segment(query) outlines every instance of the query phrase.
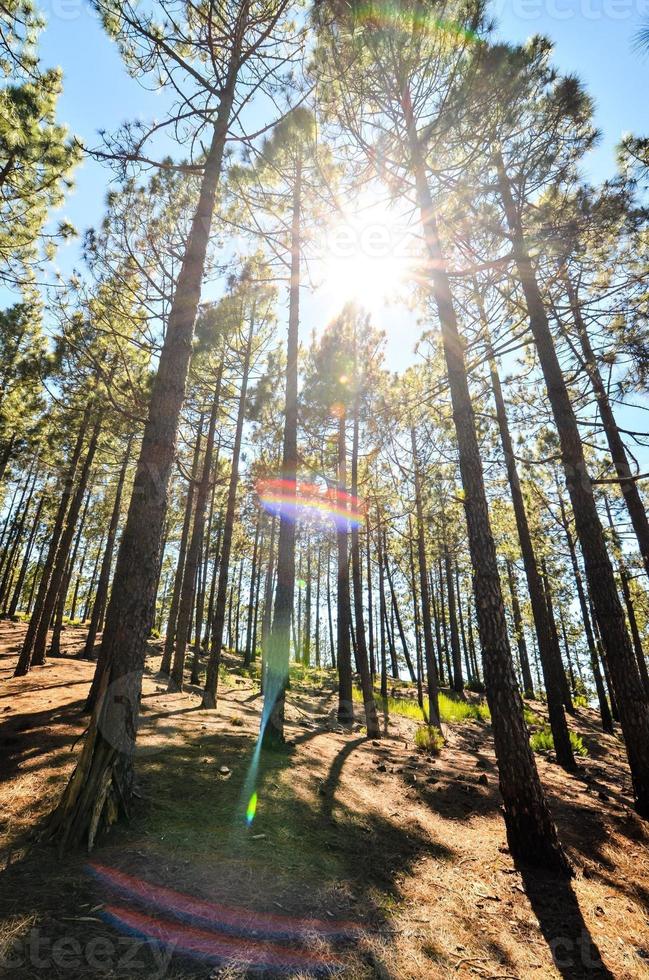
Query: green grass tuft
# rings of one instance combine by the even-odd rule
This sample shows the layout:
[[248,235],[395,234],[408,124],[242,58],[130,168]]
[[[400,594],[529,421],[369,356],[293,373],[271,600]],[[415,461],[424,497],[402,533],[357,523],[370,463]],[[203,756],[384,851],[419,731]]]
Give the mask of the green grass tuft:
[[527,725],[530,726],[540,724],[541,720],[539,716],[531,709],[527,706],[525,704],[523,709],[524,713],[524,718]]
[[417,728],[414,739],[416,747],[422,750],[438,756],[445,743],[445,741],[440,731],[436,727],[423,725]]
[[[552,732],[549,727],[545,727],[530,736],[530,744],[534,752],[541,754],[554,750],[554,744]],[[574,754],[582,757],[588,755],[588,750],[581,736],[570,730],[569,737]]]
[[[460,724],[469,720],[488,722],[490,718],[489,710],[486,704],[480,704],[454,699],[443,693],[439,694],[439,706],[441,722],[448,724]],[[416,700],[411,698],[405,698],[387,697],[387,713],[397,715],[419,722],[425,722],[424,715]],[[359,703],[363,702],[362,692],[355,688],[353,694],[353,700]],[[376,696],[377,708],[381,709],[385,706],[380,696]]]
[[442,721],[448,724],[452,724],[464,722],[468,720],[473,720],[486,722],[490,721],[490,714],[488,706],[484,704],[453,699],[440,692],[439,701],[440,716]]

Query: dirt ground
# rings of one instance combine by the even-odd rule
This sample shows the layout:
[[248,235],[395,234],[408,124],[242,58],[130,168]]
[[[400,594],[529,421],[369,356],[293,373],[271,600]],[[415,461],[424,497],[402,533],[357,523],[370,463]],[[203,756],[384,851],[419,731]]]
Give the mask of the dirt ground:
[[489,725],[474,721],[448,728],[443,753],[434,759],[414,750],[414,722],[394,715],[379,743],[365,740],[360,730],[345,735],[332,723],[333,691],[329,677],[291,685],[288,714],[290,746],[282,753],[263,754],[256,771],[253,755],[262,702],[255,684],[231,671],[222,681],[217,711],[202,711],[197,690],[170,695],[156,675],[153,655],[145,679],[138,765],[139,799],[129,822],[112,829],[89,854],[59,855],[36,836],[71,771],[87,719],[80,713],[94,666],[73,658],[84,640],[82,629],[64,633],[64,656],[15,680],[11,676],[24,626],[0,622],[0,939],[0,975],[25,980],[35,977],[153,978],[338,975],[347,978],[514,978],[649,977],[649,828],[631,812],[629,779],[620,742],[599,732],[594,714],[583,709],[573,723],[590,750],[573,777],[539,756],[539,767],[559,830],[576,872],[570,883],[515,865],[507,851]]

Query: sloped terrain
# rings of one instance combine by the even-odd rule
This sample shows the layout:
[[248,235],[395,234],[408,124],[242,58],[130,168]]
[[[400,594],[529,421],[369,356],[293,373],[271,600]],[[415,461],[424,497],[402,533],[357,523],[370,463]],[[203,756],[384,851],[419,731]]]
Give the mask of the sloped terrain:
[[446,746],[436,759],[414,748],[415,721],[395,714],[384,720],[384,738],[370,743],[359,729],[346,735],[333,723],[334,679],[324,672],[294,679],[289,698],[289,745],[282,753],[262,754],[257,772],[251,767],[261,706],[257,683],[238,673],[235,658],[227,658],[217,712],[202,711],[197,690],[169,695],[157,676],[154,648],[145,680],[138,770],[141,794],[130,820],[104,837],[92,855],[59,856],[35,837],[69,774],[86,720],[80,712],[94,666],[73,658],[84,634],[66,630],[63,657],[15,681],[10,675],[24,626],[1,624],[2,682],[0,693],[2,802],[0,904],[4,952],[0,973],[13,977],[188,977],[268,975],[418,978],[649,977],[649,857],[646,826],[630,810],[629,782],[620,742],[599,732],[594,715],[583,709],[573,723],[590,751],[573,777],[539,756],[540,772],[576,872],[570,884],[514,864],[506,849],[489,723],[472,719],[446,728]]

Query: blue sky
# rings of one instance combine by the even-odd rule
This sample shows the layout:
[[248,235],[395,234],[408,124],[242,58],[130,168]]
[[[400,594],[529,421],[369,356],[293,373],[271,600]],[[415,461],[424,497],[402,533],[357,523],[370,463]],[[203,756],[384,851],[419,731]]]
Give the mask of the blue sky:
[[[649,21],[649,0],[498,0],[491,6],[500,37],[519,42],[536,33],[547,34],[555,44],[555,62],[561,71],[577,73],[596,102],[596,122],[604,135],[601,143],[584,163],[589,178],[598,181],[614,172],[614,147],[624,132],[648,133],[649,56],[633,51],[633,38],[642,22]],[[59,117],[89,145],[98,145],[98,129],[113,130],[126,119],[161,117],[164,113],[164,97],[148,92],[127,75],[115,46],[110,42],[84,0],[45,0],[40,4],[49,22],[41,41],[43,65],[60,65],[65,75]],[[96,162],[86,160],[76,173],[76,187],[62,211],[80,231],[101,221],[110,172]],[[415,317],[399,305],[389,306],[374,319],[388,334],[387,363],[392,370],[402,370],[413,359],[412,350],[422,330]],[[320,330],[334,313],[331,295],[304,296],[303,314],[305,342],[312,329]],[[63,272],[68,274],[78,257],[78,242],[60,249],[58,263]]]
[[[649,20],[649,0],[496,0],[492,7],[500,36],[518,42],[537,32],[548,35],[555,44],[555,61],[561,70],[573,72],[582,78],[596,103],[596,122],[603,132],[603,141],[586,163],[591,178],[600,179],[613,172],[614,148],[624,131],[649,132],[649,58],[632,50],[633,37],[642,21]],[[60,102],[60,117],[90,145],[96,144],[98,129],[113,129],[126,119],[162,115],[163,105],[161,98],[143,90],[137,82],[128,76],[115,47],[108,39],[83,0],[45,0],[41,5],[49,23],[40,44],[44,65],[60,65],[64,73],[64,92]],[[76,189],[65,206],[65,213],[80,230],[98,221],[101,217],[109,173],[99,165],[88,160],[77,172]],[[69,268],[78,251],[74,243],[60,257],[62,268]]]

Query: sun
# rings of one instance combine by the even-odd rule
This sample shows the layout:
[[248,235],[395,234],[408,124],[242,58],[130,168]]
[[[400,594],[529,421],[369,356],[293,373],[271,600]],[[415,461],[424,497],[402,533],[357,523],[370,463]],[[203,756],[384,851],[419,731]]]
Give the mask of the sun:
[[351,300],[371,312],[403,299],[409,291],[414,271],[413,251],[414,237],[411,227],[404,217],[384,203],[375,201],[364,201],[352,214],[346,214],[327,228],[316,272],[318,285],[337,308]]

